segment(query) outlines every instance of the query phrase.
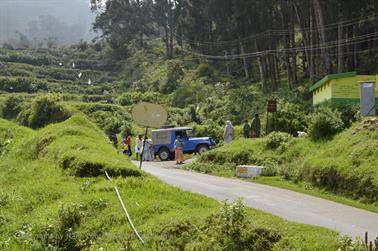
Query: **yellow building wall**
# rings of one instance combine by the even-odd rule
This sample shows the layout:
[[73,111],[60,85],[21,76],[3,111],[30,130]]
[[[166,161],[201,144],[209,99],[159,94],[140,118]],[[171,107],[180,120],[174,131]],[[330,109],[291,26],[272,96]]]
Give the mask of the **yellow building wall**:
[[[349,77],[331,80],[319,88],[313,91],[313,104],[316,105],[322,103],[326,101],[335,102],[359,103],[360,95],[360,82],[364,81],[368,81],[377,82],[377,76],[373,75],[358,75],[353,77]],[[378,84],[376,84],[375,88],[376,99],[378,103]]]
[[[376,76],[364,75],[358,75],[358,76],[346,78],[331,80],[332,90],[332,98],[334,98],[339,99],[337,98],[346,99],[360,99],[360,82],[363,81],[371,81],[375,82],[376,78]],[[378,88],[376,85],[375,89],[376,97],[378,97]]]
[[332,96],[332,85],[328,82],[313,92],[313,104],[315,105],[323,102],[329,100],[331,100]]

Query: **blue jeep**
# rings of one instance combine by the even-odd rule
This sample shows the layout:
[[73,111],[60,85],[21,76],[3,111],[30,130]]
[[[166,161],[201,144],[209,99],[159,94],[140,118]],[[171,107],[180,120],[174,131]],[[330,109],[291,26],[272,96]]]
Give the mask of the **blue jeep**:
[[155,155],[159,156],[160,160],[167,161],[174,158],[174,142],[179,134],[183,140],[184,139],[185,144],[184,149],[184,153],[197,153],[202,154],[210,149],[215,147],[216,143],[212,138],[208,137],[191,137],[192,133],[192,128],[180,127],[182,128],[174,128],[164,129],[152,130],[152,139],[154,143],[154,147]]

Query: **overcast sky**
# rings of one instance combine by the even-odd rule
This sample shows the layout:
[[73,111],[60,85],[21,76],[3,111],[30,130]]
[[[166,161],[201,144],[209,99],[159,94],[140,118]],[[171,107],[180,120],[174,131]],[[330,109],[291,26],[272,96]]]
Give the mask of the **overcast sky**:
[[90,10],[89,0],[0,0],[0,42],[3,42],[10,37],[14,35],[16,30],[24,32],[29,22],[33,20],[38,20],[38,17],[42,15],[51,15],[56,17],[69,25],[76,24],[83,24],[87,27],[88,33],[83,35],[83,38],[87,37],[92,23],[94,19],[94,15]]

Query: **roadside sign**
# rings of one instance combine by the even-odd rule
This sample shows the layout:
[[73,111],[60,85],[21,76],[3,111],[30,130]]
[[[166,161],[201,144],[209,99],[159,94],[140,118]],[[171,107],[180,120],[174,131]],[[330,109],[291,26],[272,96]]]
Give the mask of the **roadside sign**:
[[275,100],[270,100],[268,101],[267,110],[268,112],[273,113],[277,112],[277,101]]
[[133,107],[132,112],[133,120],[141,126],[151,128],[159,128],[163,125],[164,125],[167,120],[168,115],[165,109],[160,105],[145,102],[141,102]]

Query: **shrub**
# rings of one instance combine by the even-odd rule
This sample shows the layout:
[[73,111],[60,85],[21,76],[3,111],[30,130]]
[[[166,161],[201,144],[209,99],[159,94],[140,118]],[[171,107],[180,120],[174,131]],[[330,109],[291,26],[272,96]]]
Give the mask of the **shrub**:
[[193,132],[195,136],[200,137],[210,137],[217,141],[215,142],[220,142],[223,138],[223,128],[214,122],[210,120],[207,120],[204,124],[200,125],[195,125],[193,128]]
[[70,115],[58,102],[57,97],[49,95],[47,96],[41,96],[33,99],[30,107],[24,107],[17,118],[20,123],[26,126],[33,128],[39,128],[43,127],[48,124],[60,122],[66,120]]
[[47,85],[46,81],[35,79],[37,78],[21,77],[0,77],[0,90],[11,92],[28,92],[28,93],[47,90]]
[[196,73],[197,77],[211,77],[213,75],[214,71],[214,69],[207,63],[203,63],[199,64],[196,70]]
[[341,113],[326,107],[323,107],[318,109],[315,113],[309,116],[309,127],[308,129],[310,137],[315,140],[326,139],[343,130],[344,126],[343,122],[341,118]]
[[290,134],[282,132],[271,132],[266,138],[265,144],[268,149],[272,149],[272,150],[280,148],[285,146],[285,144],[288,144],[292,138],[292,137]]
[[2,109],[2,115],[5,119],[9,119],[16,118],[20,112],[22,108],[22,103],[24,102],[24,98],[20,96],[13,95],[9,95],[5,100]]
[[262,228],[255,228],[250,220],[247,219],[245,207],[241,201],[237,200],[236,202],[232,203],[225,202],[222,208],[216,213],[206,218],[202,225],[197,225],[189,220],[184,220],[164,227],[159,235],[168,237],[157,241],[157,249],[159,250],[165,247],[172,247],[176,250],[272,250],[275,243],[281,239],[281,236],[275,232]]
[[146,102],[157,103],[159,102],[161,97],[160,93],[154,92],[144,92],[146,93],[138,92],[127,92],[125,93],[124,93],[118,98],[116,102],[121,105],[124,106],[129,106],[135,104],[136,104],[142,101]]
[[269,128],[271,129],[280,130],[278,131],[289,133],[296,136],[297,131],[303,131],[306,127],[306,119],[304,119],[306,116],[302,106],[295,104],[282,101],[278,101],[278,108],[277,112],[273,118],[273,124],[275,128]]

